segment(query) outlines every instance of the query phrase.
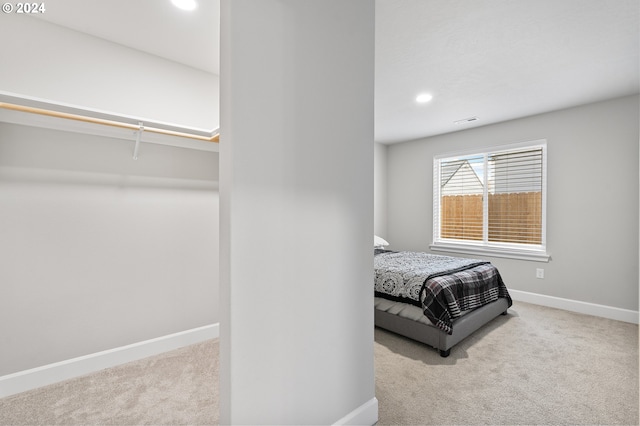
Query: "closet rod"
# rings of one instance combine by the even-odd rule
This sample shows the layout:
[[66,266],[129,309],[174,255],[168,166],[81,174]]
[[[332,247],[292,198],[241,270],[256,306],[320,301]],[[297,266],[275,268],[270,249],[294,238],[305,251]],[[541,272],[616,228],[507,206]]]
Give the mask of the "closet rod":
[[[132,124],[111,120],[102,119],[67,113],[60,112],[38,108],[19,105],[10,103],[0,102],[0,108],[48,116],[57,118],[61,118],[96,124],[104,125],[138,131],[140,128],[139,124]],[[144,126],[144,131],[160,134],[194,139],[202,141],[219,143],[219,134],[208,136],[202,136],[188,133]]]

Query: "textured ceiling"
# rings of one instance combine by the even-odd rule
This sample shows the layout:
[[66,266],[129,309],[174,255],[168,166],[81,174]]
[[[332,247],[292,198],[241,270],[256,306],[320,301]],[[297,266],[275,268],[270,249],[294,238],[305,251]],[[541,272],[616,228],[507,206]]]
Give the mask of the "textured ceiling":
[[46,4],[46,12],[35,17],[78,31],[85,33],[215,74],[219,74],[219,0],[199,0],[197,9],[192,12],[179,10],[168,0],[57,0]]
[[[638,0],[376,0],[376,113],[376,141],[394,142],[459,130],[638,92],[639,66]],[[414,99],[419,92],[430,92],[434,98],[429,104],[417,105]],[[453,122],[470,117],[479,117],[472,125],[460,125]]]
[[[455,131],[634,93],[639,91],[639,1],[631,0],[376,0],[375,137],[378,142],[391,143]],[[42,19],[216,74],[219,69],[219,0],[200,0],[199,8],[193,13],[179,11],[167,0],[61,0],[48,4]],[[434,96],[431,102],[419,105],[414,102],[419,92],[429,92]],[[470,117],[479,117],[472,123],[460,125],[453,122]]]

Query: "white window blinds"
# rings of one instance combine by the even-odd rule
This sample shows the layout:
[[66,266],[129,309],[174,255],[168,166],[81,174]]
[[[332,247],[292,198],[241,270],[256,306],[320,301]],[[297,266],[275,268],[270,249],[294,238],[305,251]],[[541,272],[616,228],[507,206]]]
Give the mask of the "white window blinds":
[[472,154],[441,157],[434,159],[434,244],[441,242],[451,242],[522,249],[545,250],[546,144],[537,140],[537,144],[507,148]]

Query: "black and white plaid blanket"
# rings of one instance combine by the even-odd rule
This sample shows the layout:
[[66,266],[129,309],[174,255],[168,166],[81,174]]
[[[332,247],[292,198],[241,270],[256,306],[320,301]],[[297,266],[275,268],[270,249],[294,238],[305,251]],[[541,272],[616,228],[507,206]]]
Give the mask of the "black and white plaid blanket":
[[497,269],[488,262],[474,259],[465,259],[414,252],[401,252],[377,251],[374,259],[375,273],[375,296],[413,304],[422,308],[425,314],[433,324],[447,333],[452,335],[452,322],[465,312],[492,302],[502,297],[508,299],[510,307],[512,303],[509,293]]

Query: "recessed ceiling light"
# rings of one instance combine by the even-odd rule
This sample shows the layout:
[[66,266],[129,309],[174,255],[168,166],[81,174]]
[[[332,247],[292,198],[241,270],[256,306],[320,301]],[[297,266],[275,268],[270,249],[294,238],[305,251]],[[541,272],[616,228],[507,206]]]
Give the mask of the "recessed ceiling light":
[[174,5],[180,9],[189,11],[194,10],[197,6],[197,4],[196,0],[171,0]]
[[426,93],[421,93],[423,94],[419,94],[416,98],[416,102],[421,103],[426,103],[432,100],[433,98],[434,97],[430,94]]

